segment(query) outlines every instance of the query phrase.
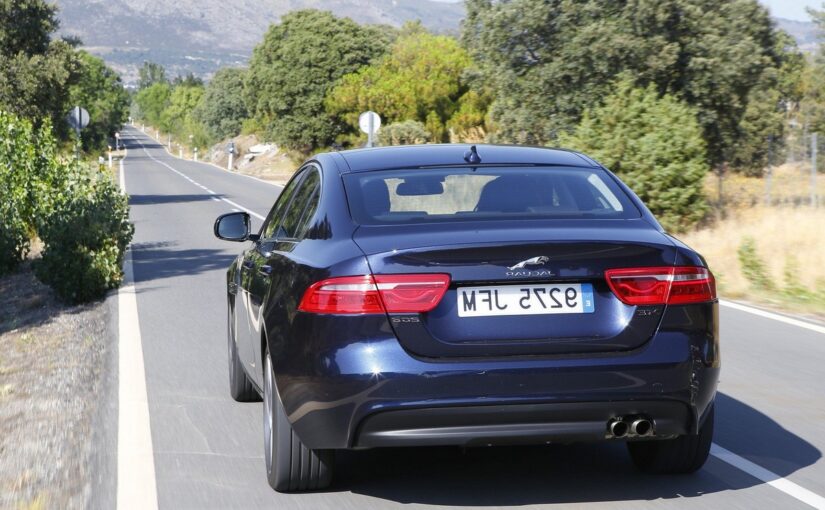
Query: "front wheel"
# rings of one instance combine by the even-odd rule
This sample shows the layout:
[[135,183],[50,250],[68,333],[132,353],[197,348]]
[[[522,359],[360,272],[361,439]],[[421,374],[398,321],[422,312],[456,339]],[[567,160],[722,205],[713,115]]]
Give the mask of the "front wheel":
[[631,457],[637,468],[644,472],[655,474],[687,474],[695,472],[703,466],[709,454],[713,434],[715,408],[711,407],[708,411],[704,422],[696,435],[684,435],[674,439],[633,442],[628,442],[627,446]]
[[288,492],[323,489],[331,484],[334,464],[334,450],[313,450],[306,447],[292,429],[274,385],[274,377],[270,355],[267,349],[264,361],[264,410],[265,461],[269,485],[278,492]]

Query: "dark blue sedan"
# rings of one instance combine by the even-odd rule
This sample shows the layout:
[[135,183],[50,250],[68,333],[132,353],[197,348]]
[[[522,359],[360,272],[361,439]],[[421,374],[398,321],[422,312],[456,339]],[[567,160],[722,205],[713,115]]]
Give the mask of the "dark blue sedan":
[[286,186],[257,234],[251,234],[246,212],[223,215],[215,223],[216,236],[248,244],[227,272],[230,393],[238,401],[264,400],[265,459],[269,482],[278,492],[320,489],[331,483],[334,450],[391,446],[540,444],[576,441],[625,441],[638,469],[656,473],[689,473],[701,468],[708,455],[713,431],[715,394],[719,372],[718,306],[714,280],[702,256],[666,233],[637,196],[608,170],[582,154],[560,150],[502,146],[430,145],[355,150],[320,154],[304,164]]

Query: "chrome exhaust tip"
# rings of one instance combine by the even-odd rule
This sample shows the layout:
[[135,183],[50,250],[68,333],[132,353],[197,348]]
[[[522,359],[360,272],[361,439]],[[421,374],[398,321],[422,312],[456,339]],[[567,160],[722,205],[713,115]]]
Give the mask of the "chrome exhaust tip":
[[651,434],[653,430],[652,424],[649,420],[642,418],[638,418],[633,421],[630,426],[630,431],[633,435],[642,436],[647,436]]
[[629,428],[627,424],[623,421],[616,419],[609,423],[608,426],[609,433],[616,438],[620,438],[624,437],[628,434]]

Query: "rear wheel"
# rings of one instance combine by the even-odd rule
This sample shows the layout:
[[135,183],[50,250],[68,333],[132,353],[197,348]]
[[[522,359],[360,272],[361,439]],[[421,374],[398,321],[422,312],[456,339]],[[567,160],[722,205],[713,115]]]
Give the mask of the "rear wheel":
[[713,434],[715,409],[711,407],[697,435],[686,435],[669,440],[631,442],[627,443],[628,449],[633,462],[641,471],[654,474],[686,474],[695,472],[703,466],[709,454]]
[[228,303],[227,326],[228,356],[230,393],[233,399],[239,402],[251,402],[260,400],[260,396],[253,386],[245,372],[241,361],[238,355],[234,331],[234,314],[231,301]]
[[264,414],[265,458],[268,480],[272,488],[280,492],[287,492],[323,489],[330,485],[332,478],[334,455],[332,450],[313,450],[306,447],[297,436],[288,420],[282,404],[275,390],[271,360],[267,349],[264,362]]

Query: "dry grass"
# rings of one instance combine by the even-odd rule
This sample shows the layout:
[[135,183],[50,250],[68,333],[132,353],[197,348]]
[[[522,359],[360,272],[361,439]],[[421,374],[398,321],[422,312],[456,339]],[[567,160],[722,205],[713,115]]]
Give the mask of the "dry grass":
[[[800,282],[811,294],[825,294],[825,207],[814,209],[807,207],[773,207],[758,206],[732,211],[728,218],[711,227],[682,236],[682,240],[705,256],[711,269],[717,277],[720,293],[726,297],[765,302],[808,312],[825,313],[825,303],[820,299],[795,298],[782,292],[789,284],[784,277],[786,269],[796,264]],[[746,278],[737,252],[747,237],[754,239],[758,257],[765,265],[767,275],[777,288],[776,293],[757,290]]]
[[[766,200],[766,179],[730,174],[725,177],[723,187],[726,217],[722,220],[713,222],[699,230],[680,236],[683,241],[704,255],[717,278],[720,294],[725,297],[740,299],[771,305],[793,311],[825,315],[825,215],[825,173],[817,175],[815,192],[818,197],[819,208],[810,207],[811,178],[809,162],[799,162],[774,167],[770,185],[770,206]],[[746,278],[738,252],[748,237],[754,241],[756,256],[751,258],[764,266],[765,277],[776,288],[769,290],[762,289]],[[718,196],[718,179],[712,174],[705,180],[705,192],[711,202],[716,203]],[[787,273],[798,276],[798,281],[788,280]]]

